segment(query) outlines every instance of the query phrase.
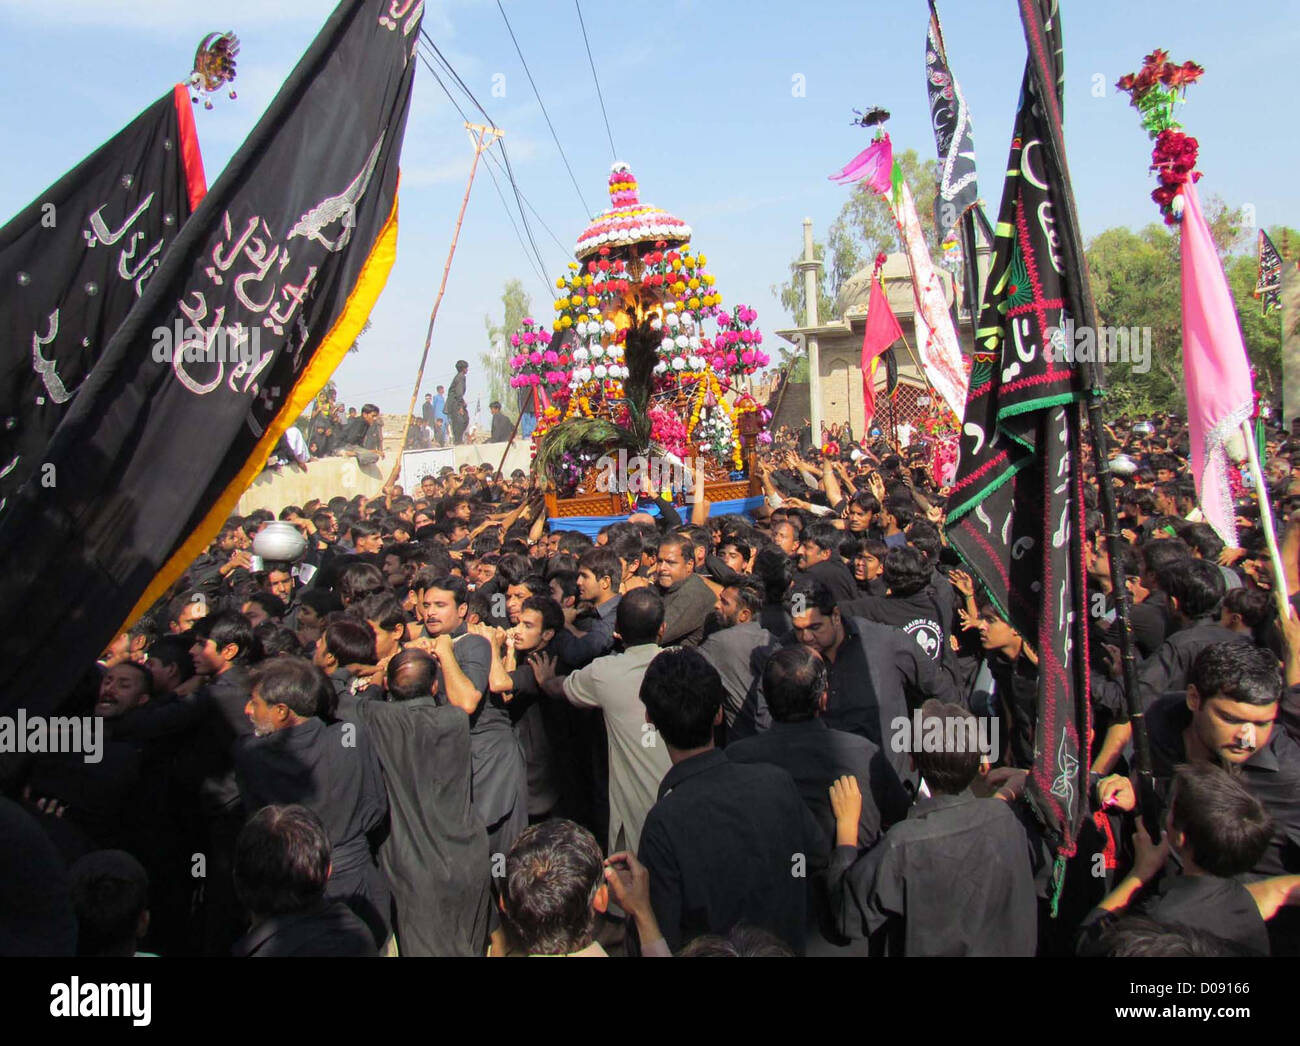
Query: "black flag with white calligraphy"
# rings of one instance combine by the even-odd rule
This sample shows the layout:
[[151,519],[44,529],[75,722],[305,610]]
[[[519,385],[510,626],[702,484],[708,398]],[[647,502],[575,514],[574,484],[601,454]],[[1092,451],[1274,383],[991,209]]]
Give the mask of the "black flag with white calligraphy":
[[1077,830],[1087,810],[1090,716],[1084,568],[1081,411],[1090,387],[1069,343],[1077,321],[1091,329],[1093,308],[1063,142],[1061,112],[1063,60],[1057,0],[1019,0],[1029,51],[1014,129],[991,264],[977,334],[957,475],[949,493],[947,529],[950,544],[984,585],[994,605],[1038,655],[1038,689],[1032,751],[1011,752],[1014,764],[1030,770],[1025,793],[1063,861],[1074,853]]
[[11,496],[40,468],[48,443],[81,384],[158,267],[162,257],[205,193],[205,180],[187,88],[179,84],[39,196],[0,230],[0,518]]
[[358,335],[386,280],[396,253],[398,161],[408,113],[422,5],[418,0],[347,0],[340,4],[178,237],[81,389],[48,448],[54,486],[29,481],[14,498],[0,531],[9,564],[0,575],[0,696],[51,706],[59,702],[120,628],[165,592],[213,537],[284,432],[314,398]]
[[977,204],[979,196],[973,138],[973,122],[969,108],[959,86],[949,67],[937,10],[931,0],[926,45],[926,77],[932,124],[939,156],[939,180],[935,201],[936,232],[940,241],[946,237],[969,209]]

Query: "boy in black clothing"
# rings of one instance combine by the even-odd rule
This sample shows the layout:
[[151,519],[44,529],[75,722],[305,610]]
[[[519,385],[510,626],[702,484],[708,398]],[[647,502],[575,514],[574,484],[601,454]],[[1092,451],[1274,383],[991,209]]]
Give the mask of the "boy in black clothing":
[[1171,851],[1182,865],[1182,875],[1166,876],[1157,889],[1133,908],[1161,924],[1202,930],[1254,954],[1268,955],[1269,941],[1262,910],[1251,891],[1235,878],[1250,871],[1267,850],[1274,825],[1264,806],[1235,777],[1213,764],[1185,764],[1175,771],[1169,814],[1160,844],[1153,843],[1139,820],[1135,827],[1135,862],[1129,874],[1083,922],[1079,950],[1088,955],[1096,952],[1095,942],[1143,889],[1165,869]]

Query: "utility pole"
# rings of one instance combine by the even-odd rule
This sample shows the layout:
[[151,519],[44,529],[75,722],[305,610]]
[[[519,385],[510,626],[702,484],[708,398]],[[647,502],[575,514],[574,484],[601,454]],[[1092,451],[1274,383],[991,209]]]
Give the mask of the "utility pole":
[[391,488],[399,475],[404,451],[422,383],[436,318],[445,292],[454,255],[481,154],[497,140],[504,137],[504,132],[494,127],[466,122],[465,126],[470,135],[474,151],[474,156],[465,193],[460,207],[440,284],[432,309],[420,363],[397,453],[397,459],[385,488]]

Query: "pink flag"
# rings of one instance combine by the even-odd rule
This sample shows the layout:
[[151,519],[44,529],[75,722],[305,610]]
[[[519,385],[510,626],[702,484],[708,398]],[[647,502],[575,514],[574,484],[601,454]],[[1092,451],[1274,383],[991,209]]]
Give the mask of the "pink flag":
[[1183,349],[1188,401],[1188,418],[1193,472],[1200,504],[1206,520],[1227,544],[1236,547],[1237,533],[1228,476],[1226,442],[1241,435],[1242,424],[1252,415],[1253,397],[1249,365],[1231,293],[1193,183],[1187,182],[1182,189],[1185,204],[1181,236]]
[[876,138],[870,146],[859,154],[838,172],[827,177],[839,184],[846,184],[856,181],[861,181],[880,195],[887,195],[890,191],[893,162],[892,145],[887,133]]

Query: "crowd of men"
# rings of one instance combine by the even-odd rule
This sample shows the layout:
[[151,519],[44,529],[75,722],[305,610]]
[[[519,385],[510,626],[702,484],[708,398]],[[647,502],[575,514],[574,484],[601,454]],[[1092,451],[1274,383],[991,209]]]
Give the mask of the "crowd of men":
[[[1115,480],[1124,531],[1121,548],[1156,788],[1140,789],[1118,656],[1117,605],[1093,485],[1086,505],[1093,727],[1088,813],[1069,861],[1053,852],[1024,794],[1035,745],[1037,657],[945,545],[943,493],[927,472],[928,447],[846,442],[830,457],[780,430],[758,460],[766,504],[749,519],[659,500],[591,536],[552,520],[526,476],[470,467],[423,477],[417,490],[289,505],[278,514],[307,538],[298,562],[253,561],[250,547],[271,512],[231,519],[166,600],[114,642],[65,710],[104,717],[104,756],[35,755],[7,775],[0,811],[0,951],[23,954],[402,955],[1251,955],[1300,951],[1300,703],[1300,625],[1277,615],[1254,495],[1241,490],[1240,547],[1230,548],[1199,518],[1183,426],[1166,417],[1149,427],[1117,423],[1110,434],[1136,470]],[[1283,521],[1288,598],[1300,607],[1299,442],[1271,438],[1267,491]]]

